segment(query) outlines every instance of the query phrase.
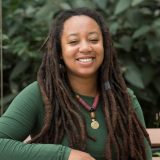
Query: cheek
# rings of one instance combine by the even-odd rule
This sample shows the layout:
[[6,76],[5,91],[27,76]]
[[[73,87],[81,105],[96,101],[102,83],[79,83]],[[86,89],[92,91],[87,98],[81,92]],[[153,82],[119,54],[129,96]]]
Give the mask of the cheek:
[[66,57],[65,56],[68,51],[67,52],[68,48],[65,40],[62,40],[65,38],[62,38],[61,43],[61,49],[62,53],[61,51],[62,57]]
[[63,45],[62,50],[62,56],[64,59],[70,55],[69,53],[69,49],[70,48],[66,47],[66,45]]
[[62,50],[62,56],[68,58],[66,57],[70,58],[68,57],[73,57],[77,52],[78,48],[77,50],[77,47],[72,47],[66,46],[68,47],[64,46]]
[[97,52],[98,51],[100,57],[103,59],[104,59],[104,47],[100,46],[97,48]]
[[99,62],[101,66],[104,60],[104,50],[102,48],[99,53]]

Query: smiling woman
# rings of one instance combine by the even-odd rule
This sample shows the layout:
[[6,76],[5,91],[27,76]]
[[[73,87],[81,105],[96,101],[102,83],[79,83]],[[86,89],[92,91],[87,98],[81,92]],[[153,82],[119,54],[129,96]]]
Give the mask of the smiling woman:
[[[91,96],[95,96],[97,91],[97,87],[92,87],[94,88],[90,89],[90,93],[84,93],[86,87],[85,85],[81,86],[81,88],[79,91],[79,86],[77,83],[79,76],[82,82],[84,76],[84,83],[86,83],[88,78],[88,82],[94,84],[91,86],[96,86],[98,69],[101,65],[103,61],[104,55],[103,42],[102,33],[96,21],[91,18],[87,16],[81,15],[77,15],[79,16],[74,16],[66,20],[64,24],[63,29],[61,41],[62,51],[62,59],[64,62],[66,67],[69,80],[72,87],[74,91],[79,93],[79,94]],[[87,91],[88,92],[88,88]]]
[[[142,111],[136,97],[130,89],[128,89],[122,77],[117,59],[116,53],[113,47],[109,32],[102,16],[96,11],[85,8],[77,8],[75,9],[62,11],[55,19],[48,38],[43,47],[44,54],[41,65],[38,72],[37,81],[26,87],[13,101],[4,114],[0,119],[0,154],[2,159],[9,160],[56,160],[58,159],[65,160],[151,160],[151,149],[149,143],[149,138],[146,130]],[[30,134],[31,138],[26,144],[22,141]]]

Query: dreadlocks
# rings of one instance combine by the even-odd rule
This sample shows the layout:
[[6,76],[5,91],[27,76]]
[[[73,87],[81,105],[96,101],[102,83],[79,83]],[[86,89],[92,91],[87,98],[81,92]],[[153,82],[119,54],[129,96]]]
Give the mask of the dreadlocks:
[[[65,134],[67,135],[70,147],[84,151],[86,147],[87,138],[94,139],[88,135],[84,118],[78,106],[79,105],[73,95],[74,94],[68,82],[66,73],[64,69],[64,64],[62,64],[60,59],[61,53],[61,45],[60,41],[63,30],[63,24],[70,17],[78,15],[85,15],[90,17],[96,21],[100,28],[103,36],[104,54],[104,60],[99,70],[99,74],[100,92],[102,98],[105,121],[108,132],[106,139],[105,160],[112,160],[112,149],[114,145],[117,160],[126,160],[130,159],[137,160],[145,160],[146,158],[144,143],[144,137],[149,141],[148,135],[145,129],[138,120],[133,108],[125,83],[122,77],[117,59],[116,53],[113,48],[109,32],[105,24],[103,17],[97,12],[84,8],[77,9],[62,11],[55,19],[48,38],[44,45],[44,55],[41,66],[40,66],[37,77],[44,103],[45,111],[44,124],[40,132],[31,139],[30,143],[36,142],[47,143],[52,143],[56,144],[61,142]],[[106,82],[110,83],[111,88],[106,90],[104,86]]]

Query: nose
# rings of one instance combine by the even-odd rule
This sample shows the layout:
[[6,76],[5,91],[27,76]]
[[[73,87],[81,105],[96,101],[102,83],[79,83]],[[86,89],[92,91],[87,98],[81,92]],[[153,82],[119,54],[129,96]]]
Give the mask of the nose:
[[90,42],[84,41],[82,43],[81,41],[79,48],[79,52],[88,52],[92,51],[92,48],[90,44],[88,43]]

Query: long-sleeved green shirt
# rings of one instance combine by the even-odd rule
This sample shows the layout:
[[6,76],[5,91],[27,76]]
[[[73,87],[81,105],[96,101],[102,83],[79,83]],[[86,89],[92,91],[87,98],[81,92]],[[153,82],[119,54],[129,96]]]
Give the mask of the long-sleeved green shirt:
[[[22,142],[29,134],[33,134],[38,132],[42,128],[43,124],[44,110],[44,106],[38,83],[34,82],[28,86],[16,97],[8,108],[6,112],[4,113],[0,119],[0,160],[60,160],[68,160],[69,155],[71,150],[68,146],[67,140],[65,137],[62,144],[56,145],[58,144],[26,144]],[[107,130],[105,124],[102,108],[101,102],[99,102],[96,112],[96,118],[101,126],[96,130],[92,129],[90,125],[91,120],[88,112],[82,107],[81,110],[85,117],[87,126],[88,134],[96,138],[96,142],[92,141],[93,140],[88,139],[86,152],[90,153],[93,156],[98,160],[104,160],[105,138],[107,134]],[[145,126],[143,115],[141,108],[135,96],[131,90],[128,91],[131,97],[134,108],[137,115],[142,124]],[[146,140],[146,148],[147,160],[151,160],[152,158],[151,149]],[[93,97],[82,96],[84,97],[82,98],[90,104],[93,102]]]

